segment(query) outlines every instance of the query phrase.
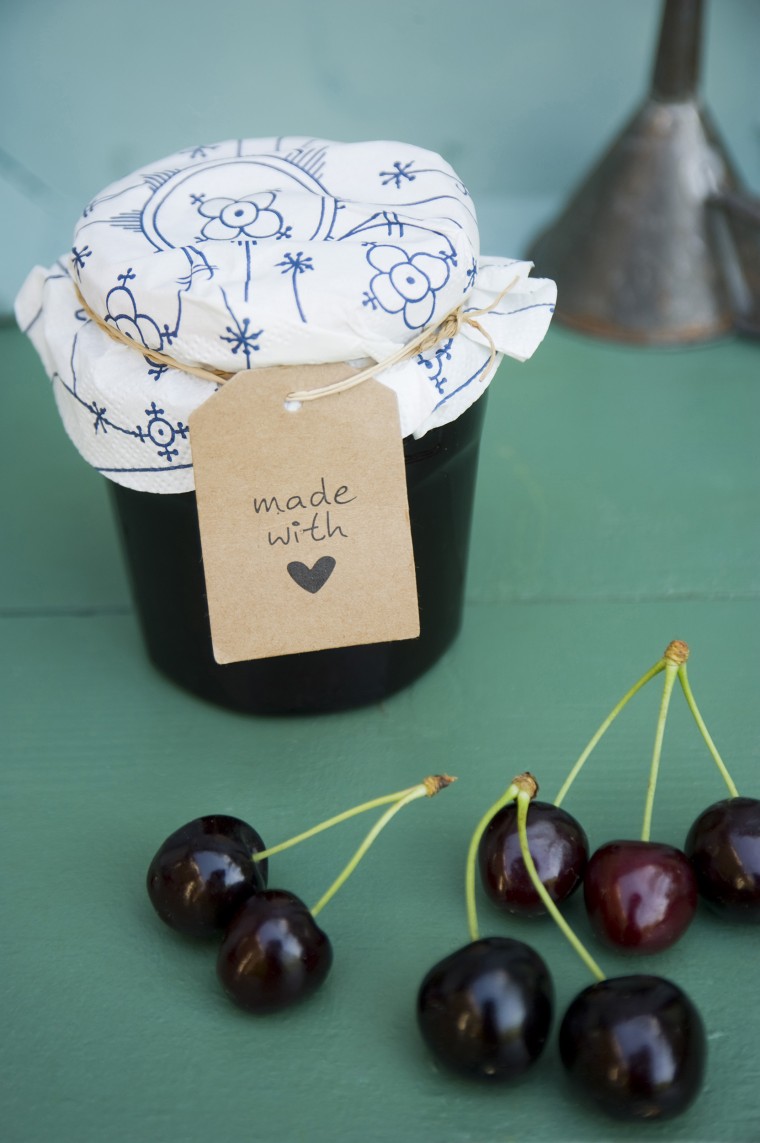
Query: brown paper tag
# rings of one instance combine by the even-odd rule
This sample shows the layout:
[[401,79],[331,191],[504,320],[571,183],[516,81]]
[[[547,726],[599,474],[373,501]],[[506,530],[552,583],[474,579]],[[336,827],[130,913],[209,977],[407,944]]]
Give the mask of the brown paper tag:
[[190,417],[190,433],[214,657],[219,664],[345,646],[413,638],[419,635],[419,613],[396,394],[372,379],[349,390],[304,403],[295,412],[286,408],[285,397],[292,391],[320,387],[351,375],[349,366],[335,365],[270,368],[242,373],[226,383]]

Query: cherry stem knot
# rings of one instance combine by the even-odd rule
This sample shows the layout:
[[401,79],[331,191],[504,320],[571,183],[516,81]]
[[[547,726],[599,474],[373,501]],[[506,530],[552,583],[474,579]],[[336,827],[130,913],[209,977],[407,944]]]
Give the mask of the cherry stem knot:
[[442,790],[456,781],[456,778],[446,774],[437,774],[426,777],[423,782],[426,788],[427,796],[432,797]]
[[598,981],[604,981],[606,978],[604,973],[562,915],[540,878],[529,848],[527,830],[527,817],[531,798],[524,789],[518,789],[516,796],[518,833],[522,858],[531,881],[544,906],[563,934],[589,970]]
[[690,653],[688,645],[683,640],[673,640],[667,647],[663,655],[664,659],[671,661],[679,665],[683,665],[687,662]]

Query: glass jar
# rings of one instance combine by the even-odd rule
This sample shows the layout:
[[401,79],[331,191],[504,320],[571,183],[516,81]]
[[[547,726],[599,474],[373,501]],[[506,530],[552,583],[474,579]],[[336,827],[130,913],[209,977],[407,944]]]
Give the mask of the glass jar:
[[216,662],[212,650],[195,496],[193,492],[165,495],[137,491],[108,482],[120,528],[136,606],[148,652],[155,666],[172,680],[202,698],[242,712],[261,714],[311,713],[336,711],[380,701],[418,678],[448,649],[461,624],[475,482],[487,396],[486,392],[457,419],[428,432],[422,439],[404,438],[404,450],[407,487],[422,631],[417,639],[340,648],[223,665]]

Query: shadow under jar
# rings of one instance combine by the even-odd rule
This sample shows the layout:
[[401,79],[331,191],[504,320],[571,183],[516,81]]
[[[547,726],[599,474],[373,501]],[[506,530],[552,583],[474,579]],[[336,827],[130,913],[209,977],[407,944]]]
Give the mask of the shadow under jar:
[[215,661],[212,649],[195,493],[163,494],[140,492],[109,482],[119,524],[135,602],[150,659],[167,677],[202,698],[242,712],[257,714],[327,713],[380,701],[420,677],[453,642],[461,623],[478,456],[487,396],[486,392],[456,420],[428,432],[422,439],[404,438],[404,456],[420,615],[420,636],[416,639],[339,648],[221,665]]

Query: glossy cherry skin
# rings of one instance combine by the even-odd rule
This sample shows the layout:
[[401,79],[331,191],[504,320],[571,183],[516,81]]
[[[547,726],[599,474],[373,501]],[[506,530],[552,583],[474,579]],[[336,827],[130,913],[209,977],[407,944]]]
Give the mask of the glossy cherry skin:
[[284,1009],[304,999],[318,988],[329,973],[333,956],[330,940],[318,926],[307,905],[288,891],[267,889],[249,898],[232,921],[224,937],[217,960],[218,977],[229,997],[248,1012],[264,1014]]
[[712,909],[726,919],[749,923],[760,923],[760,801],[754,798],[736,797],[717,802],[706,809],[693,824],[687,836],[685,850],[696,876],[699,892]]
[[560,1056],[575,1088],[613,1118],[625,1120],[667,1119],[678,1115],[691,1104],[701,1089],[707,1053],[706,1037],[700,1014],[688,996],[673,983],[658,976],[633,975],[605,980],[583,990],[570,1005],[562,1021],[559,1034]]
[[[527,820],[528,845],[540,878],[555,903],[561,904],[580,886],[588,858],[588,840],[581,825],[567,812],[548,803],[533,801],[529,806]],[[478,851],[479,870],[484,890],[494,903],[508,913],[529,916],[543,915],[546,910],[534,888],[527,872],[521,855],[515,803],[511,803],[494,814],[481,839]]]
[[540,956],[529,946],[513,939],[494,937],[477,940],[461,948],[438,963],[425,976],[418,993],[417,1018],[422,1037],[436,1060],[450,1070],[462,1076],[487,1082],[507,1081],[518,1077],[532,1065],[542,1052],[548,1036],[553,1013],[553,985],[548,969]]
[[265,849],[264,843],[254,828],[237,818],[225,815],[208,815],[189,822],[168,837],[151,860],[147,876],[147,888],[150,899],[158,915],[166,924],[185,935],[207,937],[221,934],[245,900],[266,885],[267,862],[255,863],[252,855]]
[[584,901],[594,933],[608,947],[630,954],[649,954],[668,948],[682,936],[695,914],[697,902],[696,879],[686,854],[676,848],[662,843],[627,840],[609,842],[598,849],[590,858],[584,877]]

